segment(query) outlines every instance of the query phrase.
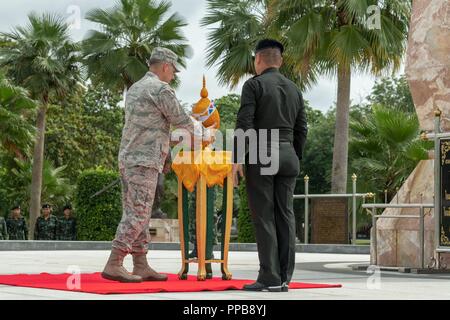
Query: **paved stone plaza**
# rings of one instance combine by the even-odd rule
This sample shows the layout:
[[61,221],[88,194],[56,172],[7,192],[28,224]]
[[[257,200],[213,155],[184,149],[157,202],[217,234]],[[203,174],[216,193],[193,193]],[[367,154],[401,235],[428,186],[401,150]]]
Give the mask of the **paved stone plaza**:
[[[365,271],[352,271],[352,266],[364,264],[368,264],[370,255],[302,253],[296,253],[296,268],[293,281],[318,283],[343,284],[343,288],[294,290],[284,293],[247,292],[234,290],[217,292],[137,294],[111,295],[101,295],[0,285],[0,299],[6,300],[15,299],[81,299],[85,300],[102,299],[186,300],[207,299],[215,300],[236,299],[248,300],[257,299],[307,300],[352,299],[362,300],[375,299],[450,299],[450,274],[421,275],[392,272],[381,272],[379,278],[373,273],[369,274]],[[101,271],[109,253],[108,251],[2,251],[0,255],[0,274],[35,273],[45,272],[52,273],[62,273],[67,272],[69,266],[78,266],[83,273],[97,272]],[[258,261],[256,252],[231,252],[229,265],[235,279],[254,279],[257,273]],[[159,271],[177,273],[180,266],[180,251],[155,250],[150,252],[149,256],[152,266]],[[131,269],[131,259],[129,256],[125,262],[126,268]],[[214,267],[215,275],[220,275],[217,263]],[[196,266],[192,265],[190,274],[195,274]]]

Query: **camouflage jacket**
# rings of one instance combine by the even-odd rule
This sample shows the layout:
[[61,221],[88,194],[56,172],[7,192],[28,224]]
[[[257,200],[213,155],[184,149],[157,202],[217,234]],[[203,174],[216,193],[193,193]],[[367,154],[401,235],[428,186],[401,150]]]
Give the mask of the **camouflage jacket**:
[[54,216],[52,215],[51,214],[47,220],[42,216],[38,217],[35,228],[34,235],[34,239],[37,240],[55,240],[57,239],[57,235],[58,219]]
[[59,219],[58,224],[58,228],[57,239],[60,240],[71,241],[76,240],[76,219],[72,217],[67,219],[63,217]]
[[189,116],[181,106],[175,95],[174,91],[167,83],[160,81],[158,77],[152,72],[148,72],[143,78],[130,87],[127,93],[125,105],[125,124],[122,133],[122,138],[119,153],[119,166],[125,167],[136,166],[143,166],[157,169],[161,173],[169,150],[170,130],[170,125],[188,130],[191,134],[202,135],[202,124]]
[[0,240],[8,240],[8,234],[6,222],[4,218],[2,217],[0,217]]
[[12,219],[14,218],[10,218],[6,220],[6,222],[7,226],[10,240],[28,240],[28,230],[26,222],[24,218]]

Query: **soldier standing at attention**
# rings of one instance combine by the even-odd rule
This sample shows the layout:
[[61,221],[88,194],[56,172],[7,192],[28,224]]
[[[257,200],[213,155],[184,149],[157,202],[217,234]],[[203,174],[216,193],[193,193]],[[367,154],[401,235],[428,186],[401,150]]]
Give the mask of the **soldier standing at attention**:
[[37,218],[34,235],[34,240],[56,240],[57,238],[58,219],[53,215],[51,213],[52,209],[49,204],[43,204],[42,208],[42,212],[41,216]]
[[6,221],[5,221],[4,217],[0,216],[0,240],[8,240],[8,234]]
[[26,222],[24,218],[22,217],[21,212],[21,207],[19,206],[15,206],[11,209],[11,213],[10,218],[9,217],[6,221],[7,226],[10,240],[28,240],[28,230]]
[[[292,277],[295,265],[295,240],[296,236],[295,219],[293,208],[293,195],[296,177],[299,173],[299,160],[301,159],[307,133],[307,125],[302,94],[295,84],[279,72],[282,62],[283,45],[276,40],[266,39],[261,41],[256,45],[254,66],[256,73],[255,77],[246,81],[242,89],[241,106],[237,116],[236,128],[245,131],[257,130],[256,137],[260,140],[260,130],[267,130],[267,137],[271,136],[271,130],[277,130],[279,134],[279,141],[273,141],[271,145],[259,140],[257,145],[248,146],[251,153],[258,149],[259,156],[262,149],[273,150],[271,158],[277,166],[276,172],[267,173],[262,170],[272,164],[266,165],[260,158],[254,163],[245,163],[245,177],[247,196],[255,231],[260,266],[258,278],[254,284],[244,285],[244,290],[253,291],[271,291],[275,292],[288,291],[288,285]],[[235,154],[237,163],[233,164],[233,174],[237,185],[237,174],[243,175],[243,166],[244,154]]]
[[76,239],[77,232],[76,225],[76,220],[72,215],[72,209],[70,205],[66,205],[63,209],[63,216],[58,222],[58,240],[71,241],[77,240]]
[[[111,254],[101,275],[106,279],[124,282],[163,281],[167,280],[167,276],[156,272],[149,265],[146,257],[150,240],[149,225],[158,177],[163,170],[166,158],[169,152],[170,132],[170,126],[186,129],[193,136],[202,137],[203,131],[206,137],[212,138],[210,129],[203,130],[202,124],[189,116],[181,106],[175,95],[174,91],[169,85],[178,71],[177,64],[178,58],[176,54],[169,49],[158,47],[153,50],[148,62],[149,70],[143,78],[130,87],[127,93],[125,105],[125,120],[119,154],[119,166],[122,188],[123,215],[112,243]],[[123,260],[127,254],[132,254],[134,269],[130,275],[123,266]]]

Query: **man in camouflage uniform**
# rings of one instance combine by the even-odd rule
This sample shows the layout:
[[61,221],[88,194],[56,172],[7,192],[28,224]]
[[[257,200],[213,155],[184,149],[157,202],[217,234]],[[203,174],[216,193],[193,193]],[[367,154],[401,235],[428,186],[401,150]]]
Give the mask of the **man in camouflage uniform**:
[[58,219],[51,214],[52,207],[48,204],[44,204],[42,207],[42,216],[38,217],[36,222],[34,234],[34,240],[56,240],[57,238]]
[[22,216],[21,214],[21,210],[20,206],[16,206],[11,209],[11,216],[6,221],[7,226],[10,240],[28,240],[28,230],[27,225],[25,220]]
[[[191,135],[202,136],[202,125],[187,115],[181,106],[169,84],[178,70],[176,66],[178,58],[176,54],[170,50],[158,47],[154,49],[148,62],[150,69],[143,78],[130,87],[127,93],[125,105],[125,122],[119,154],[119,168],[121,177],[122,189],[123,215],[112,244],[111,254],[102,274],[103,278],[123,282],[160,281],[167,280],[167,276],[158,273],[149,266],[146,256],[150,239],[149,226],[150,217],[159,173],[162,172],[169,149],[170,133],[170,125],[188,130]],[[123,260],[126,255],[132,253],[134,266],[133,273],[129,274],[123,266]],[[205,134],[210,134],[209,130],[205,130]]]
[[0,216],[0,240],[8,240],[8,234],[6,222],[4,218],[5,217]]
[[58,240],[71,241],[77,240],[76,239],[77,232],[76,227],[76,220],[72,215],[72,209],[70,205],[66,205],[65,207],[64,205],[63,212],[64,216],[58,221]]

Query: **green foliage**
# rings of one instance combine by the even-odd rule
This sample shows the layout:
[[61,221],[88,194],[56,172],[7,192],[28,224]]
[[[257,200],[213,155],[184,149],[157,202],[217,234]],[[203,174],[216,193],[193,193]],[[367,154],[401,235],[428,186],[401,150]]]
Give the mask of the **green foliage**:
[[28,98],[28,92],[22,88],[15,86],[0,72],[0,147],[19,158],[23,159],[24,155],[29,153],[31,147],[34,140],[35,128],[26,121],[26,117],[32,115],[37,105],[32,100]]
[[[236,86],[243,77],[254,72],[252,53],[258,40],[265,37],[275,38],[286,44],[284,59],[283,73],[303,86],[315,84],[320,74],[335,74],[339,67],[344,70],[349,66],[364,72],[368,71],[378,75],[386,68],[399,69],[405,48],[411,8],[410,1],[391,0],[380,2],[375,0],[359,1],[345,1],[325,0],[321,1],[301,0],[279,1],[241,0],[207,0],[207,15],[201,21],[201,25],[212,27],[208,37],[207,66],[218,65],[218,77],[221,84]],[[370,5],[379,5],[381,16],[380,20],[381,28],[368,29],[367,10]]]
[[93,198],[90,197],[107,185],[120,178],[118,172],[99,168],[83,171],[79,177],[75,194],[75,206],[77,214],[77,218],[78,240],[103,241],[109,241],[113,240],[116,231],[122,215],[121,188],[119,183],[103,193]]
[[257,41],[263,34],[264,30],[262,26],[264,18],[264,11],[256,11],[260,14],[255,14],[255,7],[261,7],[257,0],[209,0],[207,6],[208,13],[201,21],[202,26],[216,25],[208,35],[207,66],[209,67],[218,64],[219,68],[218,75],[220,85],[228,85],[237,86],[239,80],[247,74],[253,74],[254,70],[252,56],[252,51]]
[[307,106],[306,111],[308,122],[308,135],[302,160],[301,161],[299,179],[297,185],[296,192],[304,193],[304,183],[303,179],[306,174],[310,177],[309,193],[329,193],[331,186],[331,166],[333,154],[333,143],[335,116],[335,110],[330,110],[327,114],[322,114],[319,110],[315,110]]
[[85,92],[78,98],[74,98],[62,102],[63,107],[53,106],[49,107],[47,120],[45,152],[47,158],[57,166],[67,165],[67,174],[74,185],[79,174],[84,170],[97,166],[116,171],[117,161],[124,119],[124,110],[119,105],[122,96],[102,87],[89,86]]
[[14,82],[28,89],[32,97],[46,104],[53,99],[63,98],[68,94],[76,91],[77,85],[80,80],[79,45],[71,41],[68,26],[61,16],[45,13],[40,16],[33,13],[28,16],[29,22],[26,27],[16,27],[11,33],[0,33],[9,44],[0,48],[0,67],[5,67],[8,75]]
[[369,97],[367,98],[370,104],[379,104],[390,107],[406,112],[415,113],[415,108],[413,100],[405,74],[399,77],[383,78],[376,82],[373,88]]
[[[6,204],[3,210],[8,211],[12,204],[20,204],[23,210],[23,214],[27,216],[30,203],[29,201],[31,189],[32,165],[29,160],[22,161],[7,155],[1,158],[4,170],[0,170],[0,184],[1,188],[0,195],[4,193],[0,200]],[[69,182],[65,175],[65,166],[55,168],[50,161],[46,160],[43,167],[42,202],[46,202],[50,203],[56,212],[71,200],[72,196],[73,188]]]
[[238,228],[238,242],[243,243],[256,243],[254,228],[249,207],[248,206],[248,201],[245,183],[245,181],[241,181],[238,191],[239,193],[240,201],[237,224]]
[[220,114],[221,126],[220,130],[224,133],[226,129],[234,129],[236,120],[237,113],[240,107],[240,96],[236,94],[230,94],[215,100],[216,105]]
[[178,219],[178,203],[177,205],[178,197],[178,180],[174,172],[172,171],[165,175],[164,186],[164,194],[163,198],[161,202],[161,208],[163,212],[167,213],[169,219]]
[[427,150],[433,149],[433,143],[420,140],[419,135],[419,123],[416,115],[396,109],[375,104],[372,108],[372,113],[350,124],[352,135],[349,152],[355,172],[359,172],[359,180],[363,181],[365,189],[378,193],[378,199],[384,199],[384,190],[388,190],[388,201],[395,195],[396,188],[401,186],[413,170],[419,161],[427,159]]
[[181,28],[187,25],[176,13],[165,19],[171,7],[170,2],[164,1],[159,2],[144,0],[120,0],[113,8],[107,9],[96,8],[87,13],[86,20],[97,23],[101,26],[101,31],[93,30],[89,31],[88,37],[83,41],[83,50],[84,62],[87,67],[89,76],[94,83],[100,83],[113,90],[122,90],[142,78],[148,70],[146,61],[155,47],[160,46],[168,48],[175,52],[180,58],[180,65],[185,65],[184,59],[188,53],[188,47],[185,39],[181,32]]

